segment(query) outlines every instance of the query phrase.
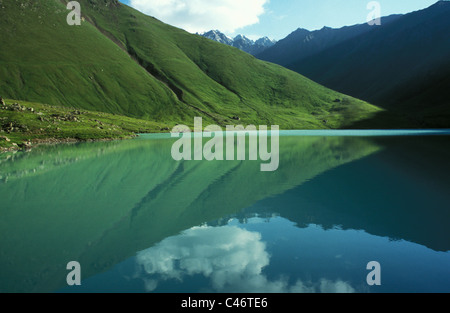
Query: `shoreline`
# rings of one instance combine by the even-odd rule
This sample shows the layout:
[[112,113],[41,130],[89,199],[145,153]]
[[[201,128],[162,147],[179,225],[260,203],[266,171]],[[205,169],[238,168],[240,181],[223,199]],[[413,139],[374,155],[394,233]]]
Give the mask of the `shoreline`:
[[[149,132],[147,133],[140,133],[120,138],[90,138],[86,139],[72,138],[51,138],[39,139],[39,138],[20,144],[13,143],[11,147],[0,147],[0,154],[10,152],[27,151],[39,146],[48,145],[54,145],[71,143],[94,142],[105,142],[119,140],[127,140],[136,138],[142,135],[163,134],[170,134],[170,132]],[[424,136],[449,135],[450,129],[404,129],[392,130],[384,129],[362,130],[343,129],[339,130],[331,130],[331,131],[339,132],[333,136],[368,136],[364,133],[373,132],[378,133],[370,136],[389,136],[393,134],[382,135],[382,132],[396,131],[401,133],[396,136]],[[306,136],[330,136],[326,135],[330,130],[291,130],[298,133],[304,132]],[[291,134],[279,134],[282,136],[288,136]],[[410,132],[408,135],[401,132]],[[318,133],[313,134],[314,131]],[[358,132],[362,132],[359,135]]]
[[53,106],[37,103],[5,99],[0,106],[0,153],[5,153],[30,149],[39,145],[99,141],[109,141],[137,137],[139,133],[158,133],[169,129],[166,124],[107,113],[81,110],[74,108]]
[[[134,135],[134,136],[119,138],[105,138],[91,139],[93,138],[87,139],[69,138],[59,139],[55,138],[37,139],[33,140],[27,144],[22,144],[20,145],[14,144],[10,147],[6,148],[4,147],[0,147],[0,154],[10,152],[27,151],[39,146],[51,145],[66,144],[71,143],[94,142],[103,142],[119,140],[126,140],[135,138],[140,135]],[[152,133],[147,133],[150,134]]]

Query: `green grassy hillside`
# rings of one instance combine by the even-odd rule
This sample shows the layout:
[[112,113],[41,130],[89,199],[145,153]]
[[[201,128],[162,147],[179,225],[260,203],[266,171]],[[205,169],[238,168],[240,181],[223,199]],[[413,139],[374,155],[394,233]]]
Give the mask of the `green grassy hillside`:
[[55,142],[96,140],[111,139],[123,139],[132,137],[135,133],[156,132],[160,132],[169,129],[166,125],[155,122],[106,113],[81,110],[59,106],[59,107],[46,105],[38,103],[22,102],[18,102],[11,100],[6,100],[4,106],[0,106],[0,152],[10,150],[16,150],[20,148],[28,148],[37,143],[50,143]]
[[66,22],[68,11],[65,6],[66,1],[52,0],[33,1],[29,0],[2,0],[0,26],[0,95],[4,97],[125,115],[165,123],[172,126],[179,123],[192,124],[194,116],[202,116],[206,121],[221,124],[279,124],[283,129],[300,128],[341,128],[370,117],[380,109],[364,102],[327,89],[293,72],[276,65],[261,61],[235,48],[229,47],[167,25],[114,0],[80,0],[83,21],[81,26],[69,26]]

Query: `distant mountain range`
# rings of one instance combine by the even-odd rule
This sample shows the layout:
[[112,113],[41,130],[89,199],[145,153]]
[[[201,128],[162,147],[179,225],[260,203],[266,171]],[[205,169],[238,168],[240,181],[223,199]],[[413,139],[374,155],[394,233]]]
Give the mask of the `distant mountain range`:
[[[365,23],[336,29],[325,27],[319,30],[311,31],[301,28],[297,29],[285,38],[277,42],[276,44],[257,54],[258,58],[289,67],[294,62],[319,53],[342,42],[364,34],[373,30],[373,27]],[[395,15],[381,18],[382,25],[386,25],[391,22],[401,17],[401,15]]]
[[241,50],[250,54],[255,55],[261,53],[267,49],[273,46],[278,41],[272,40],[267,37],[263,37],[255,41],[252,40],[242,35],[237,35],[234,39],[227,36],[218,30],[212,30],[199,35],[204,37],[218,42],[224,44],[235,47]]
[[428,8],[404,15],[396,15],[383,18],[381,26],[371,26],[364,24],[338,29],[325,28],[315,31],[299,29],[273,46],[256,55],[260,59],[280,64],[332,89],[360,98],[387,109],[391,112],[401,116],[421,127],[450,127],[450,1],[440,1]]

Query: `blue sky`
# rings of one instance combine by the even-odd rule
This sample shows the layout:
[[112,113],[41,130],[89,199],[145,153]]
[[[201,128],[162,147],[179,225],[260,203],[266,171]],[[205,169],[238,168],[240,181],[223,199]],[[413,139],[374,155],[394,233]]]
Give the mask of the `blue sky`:
[[[311,30],[319,29],[326,26],[335,28],[365,22],[370,11],[366,7],[371,0],[120,0],[123,2],[136,8],[165,22],[187,30],[191,32],[200,32],[212,29],[218,29],[230,36],[234,36],[238,34],[243,34],[253,39],[265,36],[280,40],[299,27]],[[410,12],[422,9],[434,4],[438,0],[378,0],[382,16]]]

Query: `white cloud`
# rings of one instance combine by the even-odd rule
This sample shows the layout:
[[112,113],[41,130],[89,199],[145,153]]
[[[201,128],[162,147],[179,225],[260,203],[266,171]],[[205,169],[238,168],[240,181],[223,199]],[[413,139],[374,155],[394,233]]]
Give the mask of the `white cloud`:
[[213,29],[219,29],[220,31],[232,33],[236,30],[246,26],[255,24],[259,22],[259,18],[264,12],[264,6],[270,0],[130,0],[130,5],[140,11],[157,18],[164,22],[184,29],[190,32],[204,32]]
[[144,280],[146,290],[150,292],[156,289],[160,281],[174,280],[183,281],[184,277],[200,274],[209,279],[213,290],[219,292],[241,292],[278,293],[293,292],[297,293],[320,292],[332,292],[343,293],[356,291],[348,283],[340,280],[335,282],[326,279],[322,279],[316,282],[303,282],[299,280],[291,286],[287,278],[271,280],[263,273],[263,268],[269,265],[270,257],[266,249],[266,244],[261,241],[261,235],[256,232],[252,232],[233,226],[224,226],[222,227],[196,227],[186,231],[177,236],[167,238],[155,246],[138,253],[137,260],[140,272],[136,275]]
[[[138,264],[142,265],[144,272],[148,275],[157,275],[161,280],[173,279],[182,280],[184,276],[189,276],[200,274],[211,279],[214,289],[221,290],[236,284],[236,282],[245,282],[249,284],[259,284],[258,280],[263,268],[269,264],[269,255],[259,233],[251,232],[236,227],[227,226],[218,228],[210,227],[195,227],[178,236],[170,237],[153,247],[138,253],[137,258]],[[146,286],[149,291],[158,287],[154,277],[146,279]]]

